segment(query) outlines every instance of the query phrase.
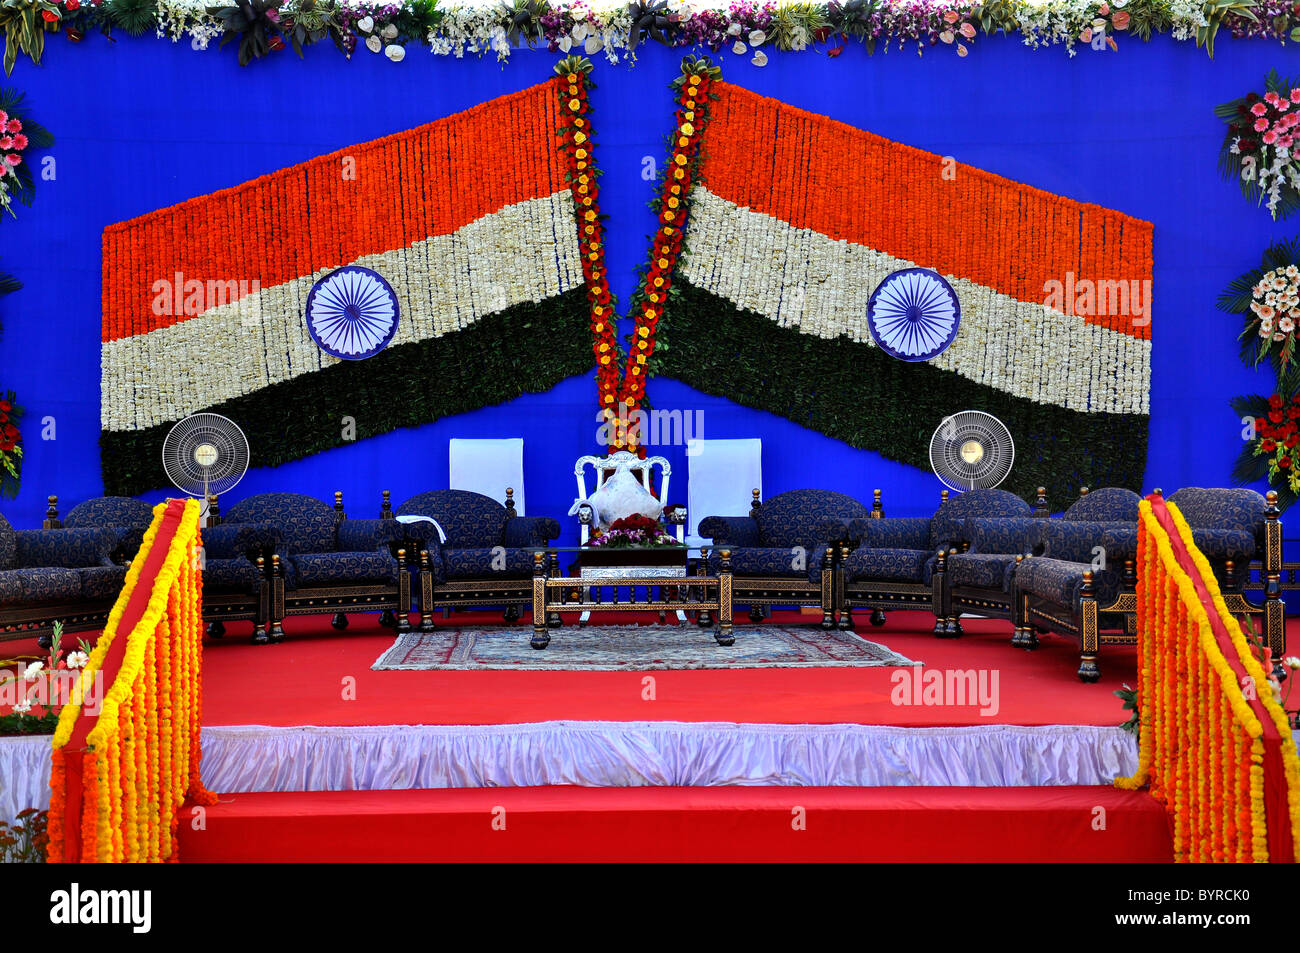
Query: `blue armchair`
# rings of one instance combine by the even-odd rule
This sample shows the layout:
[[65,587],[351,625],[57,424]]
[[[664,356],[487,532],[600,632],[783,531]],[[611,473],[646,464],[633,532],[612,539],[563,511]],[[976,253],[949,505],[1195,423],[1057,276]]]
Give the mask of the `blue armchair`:
[[[1017,564],[1040,548],[1041,518],[1047,518],[1046,507],[1041,505],[1034,516],[998,519],[976,518],[967,521],[966,534],[967,550],[948,556],[944,576],[949,614],[971,613],[1010,620],[1015,623],[1014,645],[1031,649],[1038,645],[1033,629],[1022,624],[1014,584]],[[1065,511],[1064,521],[1097,524],[1135,525],[1140,497],[1133,491],[1121,488],[1105,488],[1091,492],[1086,487],[1081,489],[1080,498]],[[1097,526],[1095,545],[1101,544],[1105,527]],[[1045,500],[1045,491],[1040,488],[1039,499]]]
[[967,547],[967,521],[973,518],[994,519],[1032,518],[1034,511],[1029,504],[1009,492],[998,489],[974,489],[950,498],[948,490],[941,491],[941,505],[932,517],[855,519],[848,527],[849,545],[840,560],[838,586],[842,628],[851,628],[853,608],[872,608],[872,625],[883,625],[886,609],[930,608],[935,614],[934,635],[942,637],[958,637],[962,631],[960,621],[948,602],[944,576],[948,559]]
[[721,548],[731,549],[734,601],[750,606],[750,618],[757,623],[771,606],[816,604],[822,609],[822,628],[834,627],[834,561],[838,544],[846,537],[848,525],[871,516],[866,506],[846,494],[822,489],[798,489],[784,492],[763,503],[756,489],[749,517],[708,516],[699,523],[699,534],[713,541],[713,552],[709,559],[710,570],[717,574]]
[[254,643],[275,642],[283,638],[282,620],[288,615],[313,614],[334,609],[333,626],[337,629],[347,628],[347,612],[381,609],[381,623],[409,632],[410,577],[403,562],[405,555],[400,524],[380,519],[347,520],[341,492],[336,492],[333,507],[315,498],[298,493],[265,493],[235,503],[225,518],[225,526],[234,528],[235,541],[221,543],[235,547],[271,542],[269,631],[255,631]]
[[[421,631],[433,630],[432,614],[435,607],[503,606],[507,622],[518,621],[521,607],[532,605],[532,583],[535,549],[548,546],[562,532],[558,521],[549,517],[522,517],[515,514],[512,489],[507,489],[506,505],[476,492],[446,489],[416,494],[392,512],[386,490],[380,516],[398,528],[413,551],[418,550],[421,574],[418,597]],[[430,522],[397,522],[395,517],[426,517],[435,521],[445,535],[445,541]]]

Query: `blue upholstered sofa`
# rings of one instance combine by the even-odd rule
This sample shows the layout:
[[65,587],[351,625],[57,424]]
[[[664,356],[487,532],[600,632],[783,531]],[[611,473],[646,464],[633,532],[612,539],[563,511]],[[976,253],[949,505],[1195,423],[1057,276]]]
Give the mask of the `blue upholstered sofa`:
[[[392,510],[386,490],[380,516],[399,528],[407,544],[415,549],[422,570],[418,595],[421,630],[432,630],[434,607],[503,606],[507,622],[517,621],[522,605],[531,607],[534,560],[538,549],[548,546],[562,532],[559,523],[551,517],[516,515],[512,490],[507,489],[507,504],[471,491],[446,489],[419,493]],[[445,535],[445,540],[429,522],[398,522],[395,517],[425,517],[435,521]]]
[[947,602],[944,576],[948,559],[966,547],[967,523],[971,518],[1000,519],[1031,519],[1035,511],[1028,503],[1011,493],[1000,489],[974,489],[951,498],[947,490],[942,491],[938,510],[931,517],[885,517],[854,520],[848,527],[849,549],[839,560],[837,585],[841,627],[851,629],[853,608],[871,608],[873,625],[882,625],[886,609],[931,609],[935,614],[934,634],[945,638],[961,635],[961,623]]
[[39,637],[47,646],[52,624],[61,620],[66,631],[81,631],[102,627],[117,593],[105,580],[115,569],[111,556],[115,536],[107,528],[16,530],[0,515],[0,639]]
[[783,492],[763,503],[756,489],[749,517],[708,516],[699,523],[699,534],[712,540],[711,570],[718,571],[721,549],[730,549],[734,602],[749,605],[751,619],[758,622],[769,607],[779,605],[816,605],[822,609],[821,627],[829,629],[834,626],[834,568],[837,549],[850,524],[870,518],[870,511],[858,501],[842,493],[818,489],[800,489]]
[[[336,492],[334,506],[299,493],[258,493],[231,506],[218,530],[225,531],[219,540],[222,555],[256,546],[269,551],[270,602],[268,626],[254,632],[254,643],[274,642],[283,639],[282,620],[287,616],[335,611],[334,628],[346,628],[348,612],[382,610],[381,623],[409,632],[411,593],[400,524],[380,519],[347,519],[340,493]],[[212,530],[204,532],[205,547],[211,546]]]

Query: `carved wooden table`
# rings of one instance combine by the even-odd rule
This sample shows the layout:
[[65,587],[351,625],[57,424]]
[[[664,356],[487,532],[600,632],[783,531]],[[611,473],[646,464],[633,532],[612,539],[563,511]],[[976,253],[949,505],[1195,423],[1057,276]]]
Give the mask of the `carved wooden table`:
[[[609,550],[608,565],[594,565],[584,560],[579,579],[559,575],[558,552],[564,550],[591,553],[589,548],[555,547],[533,551],[533,633],[529,643],[536,649],[545,649],[551,640],[550,629],[560,626],[560,612],[580,612],[584,620],[591,611],[658,611],[662,616],[668,612],[699,612],[702,626],[714,618],[713,635],[720,646],[735,644],[732,620],[732,578],[730,549],[719,549],[719,569],[716,575],[708,573],[708,549],[702,551],[695,576],[686,575],[685,549],[675,551],[681,554],[680,564],[665,565],[666,560],[646,560],[640,556],[648,550],[625,549],[626,558],[620,559]],[[627,590],[630,598],[621,598],[620,590]],[[611,598],[604,598],[604,590],[612,590]]]

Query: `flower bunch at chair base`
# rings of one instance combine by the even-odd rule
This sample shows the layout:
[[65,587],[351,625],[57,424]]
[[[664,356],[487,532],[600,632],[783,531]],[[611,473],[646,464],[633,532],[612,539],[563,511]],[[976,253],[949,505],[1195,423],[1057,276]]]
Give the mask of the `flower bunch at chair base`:
[[[565,162],[565,179],[569,184],[577,214],[579,251],[589,307],[599,404],[604,413],[612,415],[620,393],[619,369],[620,355],[616,334],[618,318],[616,298],[610,292],[604,252],[602,216],[599,205],[599,172],[594,160],[594,133],[590,118],[589,92],[594,86],[588,77],[593,65],[583,57],[569,56],[555,66],[555,83],[563,123],[558,131],[560,152]],[[624,448],[620,440],[611,446],[612,451]]]
[[666,531],[657,520],[638,514],[634,514],[614,521],[606,532],[593,538],[587,545],[591,547],[608,548],[656,547],[671,547],[684,545]]
[[[651,359],[655,353],[657,328],[673,289],[673,277],[683,250],[683,236],[689,212],[688,198],[699,171],[701,137],[709,119],[712,83],[720,79],[721,71],[706,58],[687,57],[682,61],[680,74],[671,85],[677,96],[677,108],[669,144],[668,161],[660,175],[659,190],[650,206],[658,221],[648,260],[641,273],[641,281],[630,302],[629,310],[635,322],[619,401],[633,414],[640,409],[645,397],[646,378],[652,373]],[[644,437],[634,427],[620,435],[628,448],[645,456]],[[645,415],[636,415],[634,419],[640,421]]]
[[16,217],[12,205],[15,200],[29,207],[34,197],[35,179],[31,170],[30,155],[34,150],[47,148],[53,144],[53,137],[45,128],[27,116],[22,107],[24,94],[16,90],[0,90],[0,209]]
[[1232,469],[1232,478],[1239,486],[1264,480],[1278,493],[1278,508],[1286,511],[1300,496],[1300,392],[1288,397],[1275,393],[1270,396],[1252,395],[1235,397],[1230,403],[1243,422],[1243,447]]
[[1286,217],[1300,207],[1300,103],[1300,82],[1283,78],[1274,70],[1267,75],[1264,95],[1254,92],[1216,107],[1215,113],[1228,124],[1220,153],[1219,166],[1224,178],[1235,180],[1246,197],[1266,206],[1274,220]]
[[1239,337],[1243,363],[1253,368],[1268,359],[1273,363],[1280,392],[1291,392],[1300,388],[1300,356],[1296,352],[1297,337],[1300,333],[1300,239],[1274,243],[1263,254],[1260,266],[1237,277],[1220,296],[1217,306],[1226,313],[1245,315],[1246,323]]
[[91,648],[83,638],[75,648],[64,653],[62,621],[56,621],[52,627],[52,638],[48,656],[43,659],[21,658],[16,660],[13,672],[0,666],[0,709],[7,709],[0,717],[0,736],[53,734],[62,706],[70,697],[77,673],[86,666]]

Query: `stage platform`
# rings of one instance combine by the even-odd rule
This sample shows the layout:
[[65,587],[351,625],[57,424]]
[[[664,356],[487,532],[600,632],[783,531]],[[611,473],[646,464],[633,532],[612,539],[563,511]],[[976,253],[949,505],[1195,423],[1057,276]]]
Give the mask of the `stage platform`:
[[[898,612],[880,629],[863,625],[860,634],[932,669],[997,672],[997,705],[899,705],[891,696],[894,668],[607,671],[373,671],[370,667],[395,639],[373,616],[356,617],[346,632],[333,631],[326,616],[289,618],[281,645],[252,646],[242,625],[205,644],[203,776],[222,801],[208,811],[206,832],[186,832],[186,860],[394,859],[843,859],[1164,860],[1170,857],[1164,812],[1144,794],[1120,794],[1108,784],[1137,766],[1134,738],[1117,727],[1126,717],[1112,689],[1134,681],[1135,652],[1125,647],[1104,652],[1102,684],[1082,685],[1075,676],[1077,646],[1049,636],[1035,653],[1012,648],[1008,623],[970,618],[960,639],[935,639],[929,614]],[[49,740],[11,737],[0,746],[0,817],[48,802]],[[501,805],[515,818],[517,836],[491,840],[490,810]],[[802,804],[818,821],[801,841],[789,839],[791,811]],[[437,625],[471,627],[500,623],[499,613],[457,613]],[[789,625],[812,621],[793,612],[776,614],[773,622]],[[12,642],[3,648],[10,656],[36,651],[33,645]],[[1091,830],[1098,808],[1108,819],[1104,833]],[[526,621],[514,627],[521,641],[530,637]],[[646,700],[645,677],[654,678],[653,700]]]

